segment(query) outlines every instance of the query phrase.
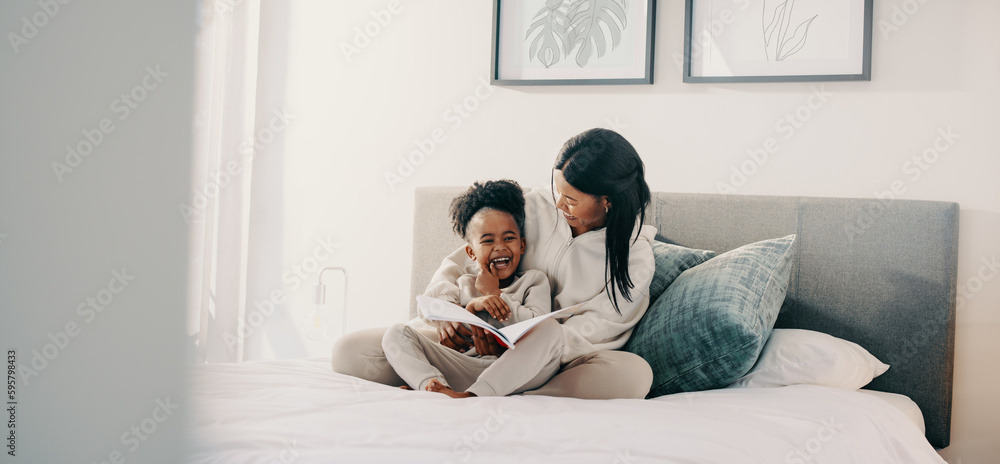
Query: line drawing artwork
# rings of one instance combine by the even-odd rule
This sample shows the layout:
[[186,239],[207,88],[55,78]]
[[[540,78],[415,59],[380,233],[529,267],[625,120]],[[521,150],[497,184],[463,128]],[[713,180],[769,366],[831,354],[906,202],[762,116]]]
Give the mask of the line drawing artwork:
[[[817,14],[797,25],[789,38],[788,30],[792,20],[793,7],[796,0],[783,0],[779,2],[771,2],[773,8],[768,8],[768,0],[763,2],[762,24],[763,38],[765,55],[768,61],[781,61],[798,52],[805,46],[810,26],[819,15]],[[769,10],[771,14],[768,20]]]
[[622,34],[627,26],[628,0],[546,0],[544,5],[532,18],[532,23],[528,26],[524,41],[530,44],[528,52],[529,62],[536,59],[544,66],[548,68],[572,56],[579,68],[585,68],[595,56],[601,59],[609,50],[609,38],[611,51],[621,44]]

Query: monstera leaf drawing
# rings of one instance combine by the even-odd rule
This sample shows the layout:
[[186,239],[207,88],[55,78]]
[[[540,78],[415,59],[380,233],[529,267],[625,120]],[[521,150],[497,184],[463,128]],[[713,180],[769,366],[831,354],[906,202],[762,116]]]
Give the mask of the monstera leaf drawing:
[[622,32],[627,25],[626,20],[627,5],[626,0],[583,0],[574,2],[569,12],[569,17],[571,28],[571,42],[579,47],[576,57],[577,64],[581,67],[585,67],[595,52],[598,58],[603,57],[607,50],[607,40],[606,33],[610,35],[612,43],[611,48],[616,48],[621,41]]
[[613,50],[620,44],[623,32],[627,26],[628,0],[547,0],[544,7],[534,16],[525,36],[526,41],[530,40],[529,53],[529,60],[537,60],[546,67],[552,66],[575,52],[575,61],[579,67],[586,67],[593,57],[602,58],[609,50]]
[[783,0],[778,2],[764,2],[762,24],[765,54],[768,60],[781,61],[798,52],[805,46],[810,25],[819,15],[815,15],[808,19],[799,23],[792,32],[790,37],[787,32],[792,22],[792,16],[795,0]]
[[560,61],[564,55],[569,52],[570,46],[568,28],[569,22],[562,0],[548,0],[545,5],[536,15],[533,22],[528,28],[525,39],[527,40],[534,36],[529,47],[529,59],[536,58],[547,68]]

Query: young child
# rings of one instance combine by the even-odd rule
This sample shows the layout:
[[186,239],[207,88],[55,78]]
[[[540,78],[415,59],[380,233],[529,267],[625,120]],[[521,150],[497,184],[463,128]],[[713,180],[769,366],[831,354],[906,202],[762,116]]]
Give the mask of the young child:
[[[454,282],[440,282],[427,288],[424,294],[460,305],[497,327],[549,313],[551,306],[551,297],[548,279],[541,271],[528,270],[519,275],[515,273],[526,245],[523,232],[525,202],[521,188],[513,181],[499,180],[475,184],[450,204],[454,231],[467,241],[466,252],[479,266],[479,273],[459,276]],[[497,356],[477,354],[472,350],[464,354],[423,336],[410,326],[403,324],[392,325],[385,333],[382,344],[387,359],[399,376],[413,389],[440,392],[456,398],[474,396],[502,396],[538,388],[557,372],[563,344],[562,327],[550,318],[536,326],[531,333],[519,340],[516,347]]]

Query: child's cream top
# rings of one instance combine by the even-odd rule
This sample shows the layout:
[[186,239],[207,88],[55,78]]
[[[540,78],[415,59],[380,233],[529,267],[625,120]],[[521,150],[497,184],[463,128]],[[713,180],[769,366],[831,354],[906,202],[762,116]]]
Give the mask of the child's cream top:
[[[496,327],[500,327],[536,317],[551,312],[551,302],[549,281],[542,272],[535,270],[528,270],[516,278],[508,287],[501,289],[500,297],[506,302],[511,313],[507,321],[501,323],[488,316],[487,322]],[[433,281],[424,292],[424,296],[439,299],[466,307],[471,300],[483,296],[475,287],[477,274],[464,274],[455,281],[443,280]]]

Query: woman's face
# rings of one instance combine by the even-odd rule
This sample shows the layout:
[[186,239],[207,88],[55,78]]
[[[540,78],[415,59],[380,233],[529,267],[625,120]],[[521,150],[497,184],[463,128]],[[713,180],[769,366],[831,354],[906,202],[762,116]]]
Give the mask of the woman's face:
[[603,226],[607,215],[606,208],[611,206],[606,196],[596,197],[579,190],[568,183],[563,176],[561,170],[554,170],[554,183],[556,192],[556,206],[562,213],[573,232],[574,237]]

